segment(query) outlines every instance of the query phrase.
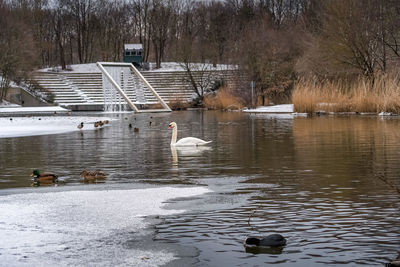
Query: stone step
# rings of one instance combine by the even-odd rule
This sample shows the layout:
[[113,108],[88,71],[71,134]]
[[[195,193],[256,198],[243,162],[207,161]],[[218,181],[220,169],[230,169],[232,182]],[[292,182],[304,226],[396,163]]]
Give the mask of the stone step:
[[[65,73],[61,72],[56,74],[48,73],[38,73],[35,77],[40,86],[48,90],[54,94],[55,103],[95,103],[102,104],[104,101],[104,95],[102,87],[103,82],[101,73]],[[143,75],[157,92],[166,102],[179,100],[184,101],[189,101],[197,95],[191,88],[186,72],[170,71],[172,72],[142,72]],[[134,103],[136,100],[136,91],[134,82],[131,78],[128,83],[128,87],[125,92]],[[144,96],[146,101],[157,102],[151,91],[142,84],[144,88]],[[232,79],[237,76],[229,72],[219,73],[212,74],[216,77],[220,77],[226,79]],[[196,80],[202,76],[198,73],[192,73]],[[209,75],[208,71],[205,75]]]

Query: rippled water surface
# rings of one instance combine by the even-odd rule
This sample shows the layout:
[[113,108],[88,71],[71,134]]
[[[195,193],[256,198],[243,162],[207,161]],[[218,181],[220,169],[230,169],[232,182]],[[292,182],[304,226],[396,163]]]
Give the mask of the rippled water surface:
[[[151,244],[168,248],[179,258],[168,265],[223,266],[315,266],[354,265],[380,266],[395,256],[400,247],[400,196],[393,187],[400,187],[400,118],[356,117],[317,117],[313,118],[204,111],[185,111],[166,114],[128,114],[112,115],[115,119],[110,126],[98,130],[39,136],[0,139],[0,189],[30,188],[29,175],[34,168],[57,173],[62,181],[56,190],[69,190],[73,188],[122,187],[134,185],[149,186],[205,186],[213,192],[172,202],[167,208],[188,210],[184,213],[164,216],[157,222]],[[167,129],[170,121],[176,121],[179,129],[178,137],[191,136],[213,141],[209,149],[187,150],[170,150],[171,131]],[[245,249],[242,243],[247,235],[263,236],[270,233],[280,233],[287,238],[287,245],[279,249]],[[83,169],[100,169],[109,175],[104,184],[82,184],[79,175]],[[57,256],[62,260],[64,251]]]

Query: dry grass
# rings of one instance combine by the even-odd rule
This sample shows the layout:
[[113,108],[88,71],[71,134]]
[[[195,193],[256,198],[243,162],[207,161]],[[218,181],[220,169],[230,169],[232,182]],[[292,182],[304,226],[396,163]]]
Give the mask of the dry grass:
[[348,83],[340,81],[332,82],[329,81],[320,83],[308,80],[300,80],[295,86],[292,96],[292,101],[296,112],[312,113],[321,110],[328,112],[372,112],[377,113],[382,112],[400,113],[400,87],[398,79],[388,76],[380,76],[373,83],[360,79],[352,83]]
[[203,102],[205,107],[206,107],[210,109],[219,109],[226,110],[230,109],[233,110],[242,109],[243,105],[240,99],[233,94],[229,87],[226,86],[219,89],[216,95],[209,95],[205,96]]
[[175,97],[177,98],[172,99],[168,102],[168,106],[173,110],[180,110],[185,109],[189,107],[190,107],[190,103],[181,99],[182,98]]

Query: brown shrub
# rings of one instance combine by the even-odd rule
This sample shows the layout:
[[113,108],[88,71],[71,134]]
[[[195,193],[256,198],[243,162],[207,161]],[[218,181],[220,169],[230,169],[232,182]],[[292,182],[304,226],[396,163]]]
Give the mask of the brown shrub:
[[168,106],[173,110],[178,110],[185,109],[189,107],[190,107],[190,103],[178,97],[177,97],[173,99],[172,99],[168,102]]
[[229,109],[233,109],[235,110],[244,108],[241,99],[233,94],[231,89],[229,87],[225,86],[225,87],[220,88],[216,94],[217,95],[206,95],[203,100],[204,106],[210,109],[221,109],[225,110]]

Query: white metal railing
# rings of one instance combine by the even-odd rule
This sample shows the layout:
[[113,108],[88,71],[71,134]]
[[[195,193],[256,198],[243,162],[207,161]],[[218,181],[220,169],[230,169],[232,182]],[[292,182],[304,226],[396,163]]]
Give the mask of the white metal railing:
[[[130,63],[101,62],[97,62],[97,67],[101,70],[103,78],[104,99],[106,99],[108,92],[105,91],[109,87],[108,82],[114,88],[125,101],[134,112],[153,112],[155,111],[168,112],[172,110],[169,107],[154,89],[137,69]],[[142,110],[138,109],[134,103],[129,97],[127,93],[128,73],[132,74],[139,78],[159,102],[163,108],[162,109]],[[146,100],[143,93],[145,88],[135,88],[139,93],[141,89],[143,94],[140,98],[141,102],[146,101],[142,104],[147,104]],[[109,67],[120,67],[119,71],[110,73],[106,68]],[[123,77],[121,82],[121,72],[123,73],[122,77]],[[128,67],[129,72],[125,71]],[[153,104],[154,103],[149,102],[148,104]],[[125,70],[121,71],[123,67]],[[136,92],[136,97],[138,94]]]

